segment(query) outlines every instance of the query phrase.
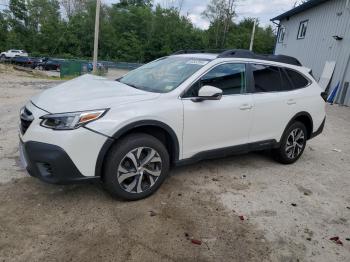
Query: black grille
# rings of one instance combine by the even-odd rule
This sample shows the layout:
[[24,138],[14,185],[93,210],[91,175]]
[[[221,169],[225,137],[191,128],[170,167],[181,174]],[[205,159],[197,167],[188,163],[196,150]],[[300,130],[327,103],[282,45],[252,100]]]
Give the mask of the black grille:
[[20,130],[23,135],[27,130],[34,119],[34,118],[31,112],[25,107],[21,109],[20,116],[21,123],[20,124]]

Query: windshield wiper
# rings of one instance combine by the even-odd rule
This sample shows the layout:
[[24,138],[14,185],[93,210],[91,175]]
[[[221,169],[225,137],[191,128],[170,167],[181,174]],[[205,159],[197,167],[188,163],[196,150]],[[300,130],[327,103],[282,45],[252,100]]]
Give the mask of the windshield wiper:
[[120,81],[121,78],[119,79],[114,80],[124,84],[139,90],[150,92],[157,93],[163,93],[158,90],[159,89],[148,88],[150,87],[138,86],[128,83],[125,83]]
[[120,81],[118,82],[120,82],[131,87],[136,88],[134,89],[139,89],[140,90],[141,89],[142,91],[142,88],[132,84],[128,83],[124,83]]

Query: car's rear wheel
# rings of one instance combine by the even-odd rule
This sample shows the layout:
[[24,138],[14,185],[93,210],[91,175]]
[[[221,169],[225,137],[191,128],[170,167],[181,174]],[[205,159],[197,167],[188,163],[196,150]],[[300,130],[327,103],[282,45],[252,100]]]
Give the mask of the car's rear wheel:
[[291,164],[298,160],[301,156],[304,151],[306,145],[307,137],[307,131],[305,126],[303,123],[296,121],[289,126],[286,130],[281,140],[280,147],[273,151],[274,158],[279,162],[285,164]]
[[152,194],[158,189],[165,179],[169,171],[169,155],[165,146],[159,140],[152,136],[147,134],[138,133],[129,135],[122,139],[113,146],[106,159],[103,177],[103,181],[106,188],[113,196],[129,200],[136,200],[144,198]]
[[0,60],[3,61],[7,58],[6,57],[3,53],[0,57]]

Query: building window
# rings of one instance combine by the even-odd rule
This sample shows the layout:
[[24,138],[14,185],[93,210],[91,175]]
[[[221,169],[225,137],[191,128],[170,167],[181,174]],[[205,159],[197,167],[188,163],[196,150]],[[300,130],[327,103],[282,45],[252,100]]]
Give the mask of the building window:
[[306,20],[301,22],[300,21],[300,25],[299,27],[297,39],[304,39],[306,34],[308,22],[308,20]]
[[280,27],[278,33],[278,43],[283,43],[285,36],[285,31],[286,31],[285,27]]

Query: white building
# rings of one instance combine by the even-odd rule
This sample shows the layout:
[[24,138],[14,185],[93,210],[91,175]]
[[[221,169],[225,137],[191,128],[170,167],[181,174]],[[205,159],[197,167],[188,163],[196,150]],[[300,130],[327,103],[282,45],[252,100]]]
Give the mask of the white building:
[[293,56],[300,60],[303,65],[312,69],[314,75],[316,79],[320,78],[327,60],[336,62],[334,73],[329,87],[331,91],[339,82],[339,88],[336,97],[335,102],[350,106],[350,89],[349,85],[350,79],[350,0],[309,0],[309,1],[270,20],[277,22],[279,27],[275,50],[275,54],[281,54]]

